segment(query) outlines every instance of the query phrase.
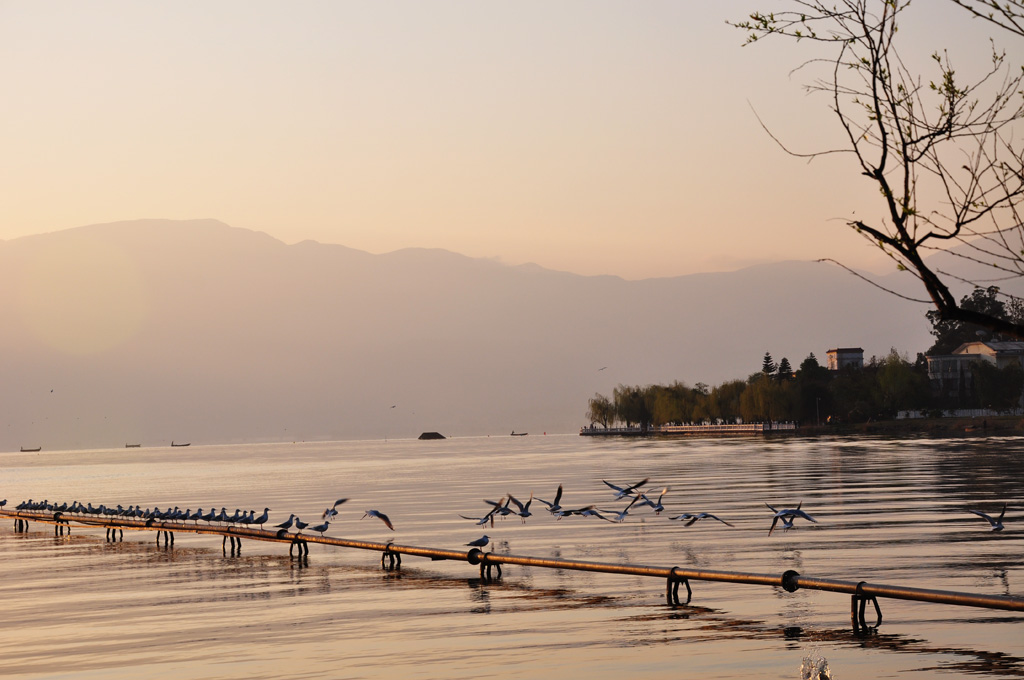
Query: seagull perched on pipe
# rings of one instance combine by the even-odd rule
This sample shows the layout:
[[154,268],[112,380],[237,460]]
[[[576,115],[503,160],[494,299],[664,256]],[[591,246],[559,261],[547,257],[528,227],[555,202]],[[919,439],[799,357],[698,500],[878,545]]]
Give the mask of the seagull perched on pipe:
[[490,541],[489,537],[485,533],[482,537],[465,544],[467,546],[481,548],[487,545]]
[[360,519],[362,519],[368,516],[377,518],[384,522],[384,523],[390,530],[394,531],[393,525],[387,515],[376,510],[366,510],[364,516]]
[[286,530],[291,528],[294,522],[295,518],[295,514],[290,514],[289,518],[284,522],[274,527],[282,530]]
[[328,529],[330,522],[326,520],[324,523],[309,528],[311,529],[309,530],[317,532],[323,537],[324,532]]
[[769,532],[770,536],[780,518],[783,523],[783,529],[787,530],[793,527],[793,522],[795,518],[800,517],[817,524],[817,520],[812,517],[800,509],[802,502],[801,500],[796,509],[785,509],[778,511],[773,507],[765,503],[766,506],[775,513]]
[[983,512],[977,510],[969,509],[967,511],[981,517],[989,522],[992,531],[1001,531],[1004,527],[1002,521],[1005,514],[1006,504],[1004,503],[1001,513],[995,518]]

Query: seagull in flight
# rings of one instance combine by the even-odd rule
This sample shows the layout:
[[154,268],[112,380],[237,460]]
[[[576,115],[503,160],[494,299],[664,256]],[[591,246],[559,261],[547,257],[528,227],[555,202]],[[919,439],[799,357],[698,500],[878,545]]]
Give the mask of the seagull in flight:
[[616,500],[622,499],[633,495],[638,487],[642,486],[648,482],[650,478],[645,478],[645,479],[635,484],[625,487],[619,487],[605,480],[602,480],[605,484],[616,492],[615,497]]
[[347,502],[348,498],[342,498],[335,501],[333,505],[325,510],[322,515],[322,519],[326,519],[329,521],[338,516],[337,506]]
[[[629,504],[623,510],[616,512],[615,519],[610,521],[622,522],[628,514],[629,509],[639,500],[639,497],[634,497]],[[606,511],[609,512],[615,512],[613,511]]]
[[557,491],[553,502],[549,502],[539,498],[538,500],[548,506],[549,511],[553,514],[558,513],[561,509],[560,502],[563,491],[563,486],[560,484],[557,489]]
[[639,493],[638,498],[644,504],[652,508],[656,515],[660,514],[664,509],[662,502],[663,497],[667,492],[669,488],[665,487],[659,496],[657,501],[653,501],[643,493]]
[[480,538],[474,540],[464,545],[474,547],[481,548],[487,545],[490,541],[489,537],[485,534]]
[[612,520],[602,515],[599,510],[595,509],[594,506],[589,506],[580,510],[576,513],[584,517],[596,517],[606,521],[613,522],[616,520]]
[[489,522],[492,528],[494,525],[494,515],[497,511],[497,506],[493,508],[486,514],[482,517],[476,518],[460,515],[463,519],[472,520],[476,522],[479,527]]
[[368,516],[380,519],[390,530],[394,531],[393,525],[387,515],[376,510],[366,510],[364,516],[360,519],[362,519]]
[[510,494],[508,496],[509,501],[519,508],[519,512],[517,513],[522,519],[522,523],[525,523],[527,518],[532,515],[529,509],[533,499],[533,494],[532,491],[529,500],[524,504]]
[[805,519],[814,523],[818,521],[800,509],[802,502],[801,500],[796,509],[784,509],[779,511],[766,503],[764,504],[775,513],[769,532],[771,534],[779,520],[782,520],[784,531],[793,528],[793,520],[798,517]]
[[698,521],[705,518],[709,518],[714,519],[730,527],[734,527],[734,525],[712,514],[704,512],[698,514],[684,513],[677,516],[668,518],[671,520],[687,520],[684,525],[687,527],[691,526]]
[[1003,530],[1004,526],[1002,521],[1005,514],[1006,504],[1004,503],[1001,513],[995,518],[983,512],[977,510],[969,509],[967,511],[981,517],[989,522],[992,531],[999,531]]
[[567,516],[575,515],[588,516],[592,513],[596,512],[594,504],[585,507],[576,509],[569,509],[561,508],[557,511],[552,512],[556,515],[556,519],[560,519]]
[[503,498],[497,502],[484,499],[484,502],[494,507],[493,513],[495,512],[503,517],[512,514],[513,512],[509,506],[510,502],[509,498]]

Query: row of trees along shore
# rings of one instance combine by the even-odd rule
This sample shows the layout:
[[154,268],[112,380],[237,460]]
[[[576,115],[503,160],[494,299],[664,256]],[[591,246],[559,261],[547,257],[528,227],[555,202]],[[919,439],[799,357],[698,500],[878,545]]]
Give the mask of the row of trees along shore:
[[700,383],[690,386],[678,381],[669,385],[615,386],[611,398],[597,393],[590,401],[586,417],[592,425],[639,427],[709,422],[766,422],[795,421],[807,424],[843,422],[853,423],[894,418],[900,410],[940,411],[951,408],[990,408],[998,411],[1018,408],[1024,384],[1024,371],[1018,365],[1000,369],[982,360],[974,366],[973,393],[954,397],[934,394],[928,381],[926,357],[919,353],[913,363],[894,349],[885,357],[871,357],[862,368],[832,371],[820,365],[813,352],[793,371],[785,357],[776,365],[769,352],[764,355],[762,369],[745,380],[732,380],[713,387]]
[[[901,410],[937,411],[966,408],[986,408],[1004,412],[1019,407],[1024,389],[1024,371],[1019,364],[1000,369],[985,361],[973,362],[970,389],[944,395],[936,391],[928,378],[926,354],[919,353],[913,362],[893,348],[886,357],[871,357],[862,368],[833,371],[821,366],[812,352],[795,371],[785,356],[776,364],[769,352],[765,353],[760,370],[744,380],[731,380],[714,387],[699,382],[692,387],[677,381],[670,385],[616,386],[611,398],[598,394],[590,399],[586,416],[590,423],[607,427],[619,424],[630,426],[647,426],[709,422],[736,422],[797,421],[806,424],[833,422],[861,422],[893,418]],[[982,327],[973,323],[946,319],[934,310],[927,314],[935,340],[927,355],[947,355],[964,343],[978,340]],[[960,307],[1019,324],[1024,322],[1024,304],[1000,299],[998,287],[977,288],[960,300]],[[1016,339],[1010,334],[988,334],[988,340],[1002,341]]]

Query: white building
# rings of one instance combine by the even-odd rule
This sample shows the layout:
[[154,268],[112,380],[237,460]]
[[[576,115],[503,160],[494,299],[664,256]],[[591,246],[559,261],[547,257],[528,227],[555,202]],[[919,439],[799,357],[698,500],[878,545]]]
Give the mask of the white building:
[[933,386],[938,393],[951,396],[970,392],[972,385],[971,364],[981,361],[987,362],[1001,369],[1014,364],[1020,366],[1024,365],[1024,342],[1018,341],[976,341],[962,344],[949,355],[927,356],[928,368],[928,376]]
[[863,355],[864,350],[861,348],[836,348],[827,351],[827,368],[831,371],[838,371],[844,368],[849,368],[862,369],[864,364]]

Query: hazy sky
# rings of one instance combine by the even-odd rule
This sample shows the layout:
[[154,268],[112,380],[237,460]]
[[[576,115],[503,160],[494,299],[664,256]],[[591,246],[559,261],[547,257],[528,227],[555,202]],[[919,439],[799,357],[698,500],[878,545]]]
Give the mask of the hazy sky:
[[[836,257],[859,267],[878,263],[874,249],[843,227],[842,216],[881,214],[876,192],[846,158],[820,159],[811,164],[786,156],[760,128],[752,109],[784,140],[800,150],[816,150],[839,138],[823,99],[803,93],[804,75],[789,72],[812,53],[812,45],[762,44],[743,48],[744,33],[725,24],[755,10],[783,7],[769,0],[607,2],[602,0],[385,2],[137,1],[48,2],[0,0],[0,240],[125,218],[209,218],[268,233],[288,243],[311,239],[379,253],[407,247],[435,247],[516,264],[530,262],[571,272],[639,278],[731,269],[766,260]],[[960,71],[986,50],[987,27],[941,0],[919,0],[903,23],[904,54],[925,64],[930,53],[947,47]]]

